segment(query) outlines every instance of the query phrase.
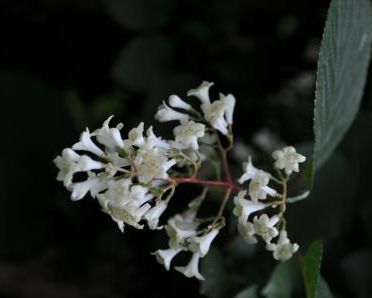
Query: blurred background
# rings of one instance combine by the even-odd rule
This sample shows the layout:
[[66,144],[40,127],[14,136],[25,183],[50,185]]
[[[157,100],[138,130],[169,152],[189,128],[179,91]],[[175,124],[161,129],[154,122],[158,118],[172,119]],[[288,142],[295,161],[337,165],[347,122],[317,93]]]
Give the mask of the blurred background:
[[[170,132],[170,126],[156,124],[153,119],[157,106],[172,93],[185,97],[185,92],[206,80],[215,82],[214,92],[233,93],[237,99],[234,127],[238,145],[231,158],[238,176],[242,162],[251,153],[259,163],[267,164],[270,151],[282,143],[300,145],[306,152],[313,138],[312,130],[314,86],[317,55],[329,1],[297,1],[195,0],[183,1],[161,0],[1,0],[0,5],[0,93],[1,161],[0,198],[0,297],[196,297],[229,298],[251,284],[264,286],[276,264],[262,246],[250,247],[237,235],[233,219],[219,238],[214,249],[203,262],[202,270],[207,280],[201,284],[174,271],[166,272],[163,266],[158,265],[150,252],[167,247],[164,232],[136,231],[128,227],[123,235],[111,219],[101,212],[97,202],[88,197],[78,202],[71,202],[67,191],[55,179],[57,171],[52,161],[64,148],[72,145],[86,125],[95,130],[110,114],[115,114],[115,121],[125,123],[124,132],[141,121],[154,125],[158,134]],[[354,125],[335,154],[317,174],[313,193],[308,200],[292,206],[289,211],[289,231],[304,251],[313,240],[320,239],[324,241],[323,275],[336,297],[372,297],[372,166],[372,84],[369,78],[360,112]],[[176,202],[189,200],[190,190],[181,187],[168,213],[172,214],[181,208]],[[302,289],[297,289],[294,296],[303,297]]]

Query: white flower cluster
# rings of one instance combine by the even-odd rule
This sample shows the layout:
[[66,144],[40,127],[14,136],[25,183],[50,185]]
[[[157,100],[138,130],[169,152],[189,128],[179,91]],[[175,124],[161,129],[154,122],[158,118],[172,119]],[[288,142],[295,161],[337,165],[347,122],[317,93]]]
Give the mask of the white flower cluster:
[[[88,129],[81,134],[80,141],[69,148],[64,149],[61,156],[57,156],[54,161],[59,170],[57,180],[62,181],[67,189],[72,192],[71,200],[81,200],[89,191],[93,198],[97,198],[105,213],[109,214],[123,232],[125,223],[139,229],[143,228],[140,220],[146,220],[150,229],[157,229],[159,217],[167,207],[167,201],[156,200],[149,190],[168,178],[168,170],[176,163],[175,159],[169,157],[170,145],[154,134],[152,127],[148,128],[144,137],[144,124],[140,123],[137,127],[128,132],[128,139],[122,139],[120,131],[122,124],[111,128],[109,124],[111,117],[104,122],[102,127],[91,134]],[[86,180],[73,182],[74,175],[82,172],[86,174]],[[75,151],[82,152],[81,155]]]
[[[283,224],[282,213],[270,217],[264,213],[260,215],[250,216],[254,213],[262,210],[268,207],[283,207],[286,203],[286,194],[280,194],[268,185],[271,179],[275,179],[279,183],[286,183],[286,181],[277,180],[268,173],[256,168],[252,163],[251,158],[249,158],[248,162],[243,164],[244,173],[237,182],[242,183],[249,181],[248,191],[249,199],[247,195],[247,191],[241,191],[234,198],[235,207],[233,212],[238,218],[238,230],[247,242],[252,244],[257,243],[257,236],[261,237],[266,244],[266,249],[273,252],[273,256],[276,260],[285,261],[291,258],[294,253],[298,250],[299,246],[295,243],[291,243],[287,236],[287,233]],[[295,147],[288,147],[273,152],[273,158],[275,159],[274,168],[279,171],[284,169],[285,173],[289,175],[293,172],[299,172],[299,163],[305,162],[305,157],[295,152]],[[267,200],[268,196],[281,199],[280,201],[262,202]],[[277,242],[272,244],[272,240],[277,238]],[[280,224],[282,227],[279,233]]]
[[[176,95],[169,96],[169,106],[164,102],[159,108],[155,116],[158,121],[163,122],[175,120],[179,120],[183,125],[183,127],[178,129],[179,135],[179,139],[185,144],[193,144],[192,135],[202,135],[201,130],[197,123],[191,123],[187,124],[190,118],[197,118],[202,119],[215,129],[224,135],[228,135],[233,121],[233,113],[235,106],[235,97],[231,94],[225,95],[221,93],[219,95],[219,99],[211,102],[209,92],[210,87],[213,86],[213,83],[204,81],[199,87],[188,91],[187,95],[196,97],[201,101],[200,111],[195,110],[194,108]],[[202,111],[202,115],[198,113]]]
[[204,257],[208,252],[212,242],[220,230],[216,228],[198,231],[199,224],[196,218],[196,212],[189,210],[182,214],[178,214],[168,220],[168,222],[165,228],[169,237],[169,248],[162,250],[160,249],[153,253],[160,264],[163,264],[168,271],[173,258],[179,253],[183,251],[192,253],[192,256],[189,262],[186,266],[176,266],[175,269],[188,277],[195,277],[201,280],[205,279],[200,273],[198,268],[200,258]]
[[[87,129],[81,134],[79,142],[63,150],[61,155],[55,158],[54,162],[59,170],[57,177],[71,193],[71,199],[77,201],[89,194],[99,202],[103,212],[109,215],[123,232],[125,224],[142,230],[145,223],[152,230],[163,228],[159,224],[160,218],[166,209],[179,183],[193,183],[205,186],[202,195],[191,202],[188,210],[168,219],[165,229],[169,237],[169,249],[160,249],[153,253],[158,261],[169,270],[174,257],[181,252],[188,252],[192,254],[190,261],[186,266],[178,266],[174,268],[188,277],[204,278],[199,271],[199,260],[206,256],[213,241],[225,223],[223,212],[231,193],[242,189],[240,185],[234,184],[226,155],[233,145],[232,128],[235,98],[232,94],[224,95],[219,93],[219,99],[211,101],[209,91],[213,83],[203,82],[199,87],[188,91],[187,95],[198,98],[199,105],[193,106],[176,95],[172,95],[159,108],[155,116],[158,121],[178,121],[173,130],[174,138],[165,140],[155,135],[152,126],[145,130],[145,124],[141,123],[129,131],[126,138],[122,138],[123,123],[110,128],[111,116],[103,123],[102,127],[92,132]],[[299,163],[304,162],[305,157],[297,153],[293,147],[286,147],[273,153],[274,167],[280,174],[279,179],[255,167],[250,159],[243,165],[244,173],[237,182],[241,183],[250,182],[246,191],[240,191],[234,198],[235,207],[233,212],[239,219],[238,230],[249,243],[256,243],[258,236],[262,238],[268,250],[272,251],[275,259],[284,261],[291,257],[299,245],[290,243],[285,229],[286,183],[290,174],[299,171]],[[208,186],[225,188],[225,195],[216,216],[198,219],[197,213],[201,203],[206,197]],[[217,181],[198,179],[198,172],[204,163],[213,163],[208,154],[221,157],[221,169],[216,169]],[[271,217],[267,214],[252,214],[268,208],[279,208],[279,212]],[[280,192],[268,185],[273,181],[282,185],[284,190]],[[226,180],[219,179],[219,172],[222,168]],[[222,139],[229,141],[229,146],[224,147]]]

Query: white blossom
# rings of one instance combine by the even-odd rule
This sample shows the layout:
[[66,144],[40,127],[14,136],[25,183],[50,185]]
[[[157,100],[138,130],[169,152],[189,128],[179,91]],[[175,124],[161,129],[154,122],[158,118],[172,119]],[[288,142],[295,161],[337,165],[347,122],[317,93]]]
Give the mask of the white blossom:
[[234,197],[234,201],[235,207],[233,210],[233,214],[239,217],[244,221],[247,221],[248,217],[253,213],[260,210],[264,209],[266,207],[264,203],[252,201],[245,198],[246,194],[246,191],[240,191],[237,196]]
[[168,177],[167,171],[176,163],[175,159],[168,160],[166,153],[163,149],[157,148],[150,149],[139,149],[136,157],[134,160],[136,167],[139,181],[142,183],[147,183],[154,179],[167,179]]
[[238,225],[238,230],[239,232],[248,243],[253,244],[257,243],[257,240],[255,236],[255,231],[254,227],[252,223],[248,221],[245,221],[241,218],[239,218]]
[[152,195],[148,193],[148,189],[140,185],[132,185],[132,181],[128,179],[122,179],[110,183],[106,192],[102,194],[98,194],[97,197],[102,207],[104,212],[108,213],[118,224],[120,228],[121,221],[139,229],[144,228],[139,223],[146,213],[152,206],[146,202],[152,199]]
[[292,146],[287,146],[280,150],[277,150],[273,152],[272,156],[276,161],[273,165],[278,169],[284,169],[286,174],[289,175],[293,172],[299,172],[299,163],[305,162],[306,158],[306,157],[296,152],[296,149]]
[[160,249],[156,251],[153,253],[151,254],[155,255],[156,259],[159,262],[157,263],[163,264],[167,271],[169,271],[171,262],[174,257],[183,249],[179,248],[168,248],[170,249],[160,250]]
[[138,126],[130,130],[128,134],[128,139],[131,144],[137,146],[141,146],[145,143],[143,135],[144,128],[144,124],[142,121]]
[[228,133],[227,126],[228,124],[224,116],[227,111],[228,107],[227,101],[223,100],[217,100],[211,103],[204,103],[200,106],[204,114],[204,116],[207,122],[209,122],[211,126],[221,132],[222,134],[227,135]]
[[85,181],[79,182],[74,183],[68,186],[68,190],[72,191],[71,198],[71,200],[76,201],[82,199],[89,191],[91,195],[93,197],[94,197],[100,192],[104,190],[107,186],[107,184],[100,179],[96,174],[92,172],[88,172],[88,177]]
[[186,110],[191,110],[192,108],[189,104],[182,100],[179,96],[175,95],[171,95],[169,98],[169,102],[170,106],[174,108],[178,108]]
[[99,169],[103,168],[105,166],[103,163],[95,161],[86,155],[81,156],[69,148],[65,148],[62,152],[62,156],[58,156],[53,160],[59,170],[57,177],[57,181],[63,181],[66,188],[71,185],[74,173],[82,171],[87,171]]
[[195,277],[200,280],[204,280],[204,278],[199,272],[198,266],[199,264],[200,254],[198,253],[193,253],[192,257],[189,263],[185,266],[181,266],[175,267],[176,270],[182,273],[187,277],[192,278],[190,277]]
[[184,122],[180,125],[174,128],[173,132],[174,132],[176,142],[181,143],[179,144],[183,145],[184,149],[191,148],[194,150],[198,150],[199,147],[198,142],[198,138],[200,138],[204,136],[205,132],[205,125],[200,123],[197,123],[193,121],[187,121],[189,122]]
[[268,186],[268,184],[270,180],[270,174],[267,173],[261,170],[259,170],[254,176],[251,180],[249,186],[249,194],[252,200],[252,201],[256,202],[259,200],[265,200],[267,196],[268,195],[272,196],[276,196],[278,194],[275,190]]
[[155,135],[153,131],[153,127],[151,126],[147,129],[146,134],[146,136],[144,145],[140,147],[142,148],[140,149],[151,149],[155,147],[164,149],[168,149],[170,147],[168,143]]
[[102,156],[105,154],[104,153],[91,139],[91,135],[88,129],[88,127],[80,136],[80,141],[72,146],[72,149],[77,150],[81,150],[90,152],[98,156]]
[[152,207],[151,209],[147,211],[147,212],[144,216],[145,220],[147,220],[149,228],[152,229],[158,229],[159,227],[158,228],[159,219],[160,217],[167,207],[167,203],[165,201],[161,201],[161,202]]
[[124,144],[124,143],[121,137],[120,130],[123,126],[123,124],[122,123],[118,124],[115,128],[111,128],[109,127],[109,123],[113,116],[111,116],[103,123],[102,128],[96,130],[94,133],[98,142],[103,145],[107,148],[113,150],[117,148],[123,148]]
[[249,162],[243,163],[243,167],[244,173],[239,179],[238,182],[241,184],[252,179],[256,174],[258,171],[259,170],[255,167],[254,166],[252,162],[251,156],[249,156],[248,161]]
[[282,261],[286,261],[292,257],[295,252],[299,249],[299,245],[295,243],[293,245],[290,241],[287,236],[287,232],[285,230],[281,230],[283,231],[280,231],[279,238],[276,244],[271,243],[267,244],[266,248],[271,251],[273,251],[273,255],[274,259]]
[[269,218],[267,214],[263,214],[259,217],[255,216],[253,220],[253,224],[254,228],[256,234],[261,236],[266,243],[268,243],[275,237],[279,234],[277,228],[276,230],[275,226],[279,221],[279,217],[275,215],[273,217]]
[[226,95],[220,94],[220,99],[226,102],[226,106],[225,115],[227,123],[231,125],[233,122],[233,114],[235,107],[236,101],[235,97],[231,94]]
[[155,119],[159,121],[160,122],[164,122],[176,120],[188,120],[189,116],[186,114],[176,111],[170,107],[164,102],[163,103],[161,106],[160,105],[157,112],[155,115]]
[[219,231],[218,229],[212,229],[210,232],[202,236],[197,237],[193,236],[188,239],[190,250],[194,252],[198,252],[202,258],[203,257],[208,253],[211,244],[214,239],[217,235]]
[[187,92],[187,96],[194,96],[198,98],[203,104],[210,104],[209,92],[209,88],[215,84],[212,82],[203,81],[201,85],[195,89],[192,89]]
[[183,214],[178,214],[173,217],[169,219],[167,224],[165,227],[167,233],[169,237],[169,246],[172,248],[177,248],[181,246],[186,239],[195,235],[196,235],[196,230],[199,225],[195,222],[195,218],[193,213],[187,213]]

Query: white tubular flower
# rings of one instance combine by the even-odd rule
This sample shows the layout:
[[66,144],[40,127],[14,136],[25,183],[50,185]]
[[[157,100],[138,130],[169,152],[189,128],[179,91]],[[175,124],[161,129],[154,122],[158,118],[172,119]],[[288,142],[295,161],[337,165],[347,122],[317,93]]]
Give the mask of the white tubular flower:
[[271,251],[273,251],[273,255],[274,259],[279,260],[283,262],[289,260],[293,255],[299,249],[299,245],[295,243],[293,245],[290,241],[287,236],[287,232],[285,230],[281,230],[279,236],[279,240],[278,238],[277,244],[272,244],[274,243],[267,244],[266,248]]
[[272,156],[276,161],[273,165],[278,169],[284,169],[286,174],[289,175],[293,172],[299,172],[299,163],[305,162],[306,158],[306,157],[296,152],[296,149],[292,146],[287,146],[280,150],[277,150],[273,152]]
[[182,145],[183,145],[184,149],[192,148],[194,150],[198,150],[199,147],[198,142],[198,138],[200,138],[204,136],[205,132],[205,125],[191,121],[187,121],[189,122],[184,122],[179,126],[175,127],[173,131],[175,136],[175,140]]
[[92,172],[88,172],[88,179],[84,181],[71,184],[68,187],[69,190],[72,191],[71,198],[72,201],[76,201],[81,199],[90,191],[92,196],[94,197],[94,194],[98,194],[98,192],[104,190],[102,183],[100,183],[100,179]]
[[179,96],[175,95],[171,95],[168,100],[169,100],[169,102],[170,106],[174,108],[178,108],[190,111],[192,107],[187,103],[180,98]]
[[204,257],[208,252],[211,244],[214,239],[217,235],[219,231],[218,229],[214,229],[210,231],[210,232],[203,236],[197,237],[191,237],[188,239],[190,250],[195,253],[199,253],[201,257]]
[[194,96],[198,98],[202,103],[203,104],[210,104],[209,91],[210,87],[214,85],[214,83],[212,82],[203,81],[201,85],[195,89],[192,89],[187,92],[187,96]]
[[77,150],[81,150],[90,152],[98,156],[103,156],[104,154],[104,152],[91,140],[91,136],[89,131],[88,128],[80,135],[80,142],[77,143],[73,145],[72,149]]
[[138,178],[141,183],[147,183],[154,179],[164,179],[168,178],[167,172],[176,162],[175,158],[168,160],[165,154],[164,150],[157,148],[151,149],[139,149],[136,157],[134,161],[136,166],[138,174]]
[[270,175],[267,173],[261,170],[260,169],[252,179],[249,185],[249,194],[252,200],[252,201],[256,202],[259,200],[265,200],[267,197],[267,195],[274,196],[276,196],[277,192],[273,189],[268,186],[267,186],[270,180]]
[[160,216],[161,216],[167,207],[167,203],[164,201],[162,201],[156,205],[149,210],[147,212],[144,216],[145,220],[147,220],[149,228],[152,229],[152,230],[162,228],[158,226]]
[[238,229],[239,233],[243,236],[244,240],[251,244],[253,244],[257,243],[257,240],[255,236],[255,231],[254,227],[252,223],[248,221],[243,221],[240,217],[238,224]]
[[143,130],[144,132],[144,124],[142,121],[138,126],[130,130],[128,134],[128,140],[129,140],[131,144],[141,147],[144,143]]
[[54,162],[59,170],[57,177],[57,181],[63,181],[65,187],[71,186],[74,173],[82,171],[88,171],[97,169],[101,169],[106,166],[102,163],[98,162],[85,155],[82,156],[78,154],[71,149],[67,148],[62,151],[62,155],[55,158]]
[[231,125],[233,122],[233,114],[236,102],[236,101],[235,97],[231,94],[229,94],[226,96],[220,93],[220,100],[222,100],[226,102],[226,106],[225,115],[227,122],[227,123]]
[[67,187],[72,183],[73,174],[78,171],[77,165],[79,160],[81,156],[69,148],[67,148],[62,151],[62,155],[55,158],[54,161],[55,164],[59,170],[57,177],[57,181],[63,181],[63,182],[66,188]]
[[146,202],[152,199],[152,195],[147,194],[147,188],[137,185],[132,186],[131,180],[127,179],[122,179],[111,183],[110,184],[108,189],[105,193],[97,195],[98,200],[102,207],[104,212],[108,214],[119,224],[119,229],[122,224],[121,221],[130,225],[138,229],[142,229],[144,225],[140,225],[139,222],[151,207],[151,205]]
[[254,217],[253,224],[255,232],[257,235],[261,236],[266,243],[270,243],[271,240],[279,234],[278,230],[274,227],[279,221],[279,217],[275,215],[274,217],[269,218],[267,214],[262,214],[259,218],[256,216]]
[[248,161],[249,162],[243,163],[243,167],[244,173],[239,179],[238,181],[241,185],[242,184],[246,181],[250,180],[255,176],[258,171],[259,170],[255,167],[253,165],[252,160],[250,155]]
[[164,122],[176,120],[188,120],[189,116],[187,114],[181,113],[175,110],[168,106],[167,106],[165,102],[162,102],[164,103],[160,106],[159,107],[157,112],[155,115],[155,119],[159,121],[160,122]]
[[175,248],[177,249],[171,248],[164,250],[158,250],[152,253],[152,255],[155,255],[156,259],[159,262],[157,263],[163,264],[166,270],[169,271],[171,262],[174,257],[183,249],[179,248]]
[[198,253],[194,253],[189,263],[185,266],[181,266],[175,267],[176,270],[182,273],[187,277],[192,278],[190,277],[195,277],[200,280],[204,280],[204,278],[199,272],[198,266],[199,264],[200,254]]
[[205,103],[201,105],[201,108],[204,114],[204,116],[207,122],[209,122],[211,126],[221,132],[222,134],[227,135],[228,133],[227,127],[227,123],[224,117],[225,114],[228,108],[228,105],[226,101],[222,100],[217,100],[212,103]]
[[168,143],[155,135],[153,131],[153,127],[151,126],[147,129],[146,134],[145,144],[140,148],[151,149],[155,147],[165,149],[169,149],[169,147],[170,147]]
[[117,148],[122,148],[124,147],[124,143],[121,137],[120,130],[123,126],[123,124],[122,123],[118,124],[116,128],[111,128],[109,127],[109,123],[113,116],[111,116],[103,123],[102,128],[96,130],[94,133],[96,136],[98,142],[103,145],[107,148],[113,150]]
[[181,246],[185,240],[185,239],[196,235],[196,229],[198,225],[195,221],[195,218],[190,216],[187,214],[178,214],[168,220],[168,224],[165,227],[167,233],[169,237],[169,246],[172,248],[177,248]]
[[259,202],[255,202],[250,200],[245,199],[246,193],[246,191],[240,191],[237,196],[234,197],[234,201],[235,207],[233,210],[233,214],[239,217],[244,221],[247,221],[250,214],[263,209],[266,207],[264,203]]

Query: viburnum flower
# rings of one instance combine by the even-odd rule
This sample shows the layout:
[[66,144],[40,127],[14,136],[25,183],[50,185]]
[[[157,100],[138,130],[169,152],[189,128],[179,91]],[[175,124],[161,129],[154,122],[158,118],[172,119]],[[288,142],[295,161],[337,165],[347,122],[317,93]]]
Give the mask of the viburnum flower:
[[252,200],[252,201],[256,202],[259,200],[265,200],[267,196],[267,195],[274,196],[278,193],[275,190],[268,186],[268,184],[270,180],[270,175],[267,173],[261,170],[259,170],[254,176],[251,180],[249,186],[249,194]]
[[285,230],[281,230],[283,231],[280,231],[279,238],[276,244],[271,243],[267,245],[267,249],[271,251],[273,251],[273,255],[274,259],[282,261],[286,261],[292,257],[295,252],[297,252],[298,248],[299,248],[298,244],[294,243],[294,244],[291,243],[287,236],[287,232]]
[[240,191],[237,196],[234,197],[234,201],[235,207],[233,210],[233,214],[239,217],[244,221],[247,221],[248,217],[253,213],[260,210],[265,209],[266,205],[260,202],[254,201],[249,200],[245,198],[247,192],[245,191]]
[[227,135],[228,133],[227,124],[228,124],[224,116],[227,111],[228,107],[228,103],[224,100],[220,99],[222,100],[217,100],[211,103],[205,103],[201,105],[201,108],[204,114],[205,119],[211,124],[211,126],[221,132],[222,134]]
[[153,196],[147,192],[147,188],[137,185],[132,185],[132,181],[128,179],[124,179],[117,181],[113,181],[109,184],[108,189],[105,193],[97,195],[98,200],[102,206],[104,212],[108,214],[113,218],[115,218],[118,223],[119,228],[125,223],[139,229],[143,229],[143,225],[139,224],[145,214],[152,206],[146,202],[152,199]]
[[159,262],[157,263],[163,264],[167,271],[169,271],[171,262],[172,260],[176,255],[182,251],[182,249],[180,248],[168,248],[170,249],[160,250],[160,249],[156,251],[153,253],[151,254],[155,255],[156,259]]
[[280,220],[278,216],[274,215],[273,217],[269,218],[267,214],[263,214],[259,217],[255,216],[253,220],[253,226],[256,234],[262,237],[265,242],[268,243],[272,240],[272,238],[276,237],[279,233],[275,226],[279,221]]
[[124,143],[121,137],[120,131],[123,127],[123,123],[119,123],[115,128],[111,128],[109,127],[109,123],[113,117],[114,116],[110,116],[103,124],[102,128],[98,129],[92,134],[96,136],[98,142],[103,145],[107,148],[113,150],[124,147]]
[[77,150],[87,151],[92,153],[98,156],[102,156],[105,154],[104,153],[91,139],[91,135],[88,128],[83,132],[82,133],[80,137],[80,141],[76,143],[72,146],[72,149]]
[[188,111],[192,109],[191,105],[190,105],[181,99],[179,96],[175,95],[171,95],[168,100],[171,107],[176,108],[183,109]]
[[89,171],[87,180],[80,182],[73,183],[68,186],[68,189],[72,192],[71,195],[71,200],[76,201],[82,199],[89,191],[91,195],[94,198],[98,193],[106,188],[106,183],[101,181],[103,180],[94,173]]
[[244,172],[242,176],[239,178],[238,182],[241,184],[252,179],[256,174],[258,171],[258,169],[253,165],[252,160],[250,155],[247,162],[243,163],[243,168]]
[[203,81],[201,85],[195,89],[192,89],[187,92],[187,96],[194,96],[198,98],[201,102],[203,104],[210,104],[209,89],[211,89],[209,88],[215,84],[212,82]]
[[204,280],[204,278],[200,273],[198,268],[199,264],[200,257],[200,253],[196,252],[198,253],[193,253],[192,257],[189,263],[185,266],[179,266],[175,267],[176,270],[182,273],[187,277],[195,277],[200,280]]
[[105,166],[103,163],[95,161],[86,155],[81,156],[68,147],[62,151],[62,155],[55,158],[54,162],[59,170],[57,177],[57,181],[62,181],[67,188],[72,183],[73,175],[78,172],[95,170],[104,168]]
[[198,142],[198,138],[200,138],[204,136],[205,132],[205,125],[200,123],[197,123],[193,121],[182,121],[180,125],[174,128],[175,141],[181,145],[181,148],[186,149],[190,148],[194,150],[198,150],[199,147]]
[[164,179],[168,178],[167,171],[176,163],[176,159],[168,159],[165,151],[159,148],[154,148],[150,149],[139,149],[138,154],[134,160],[134,164],[136,165],[137,170],[138,178],[141,183],[147,183],[156,178],[159,179]]
[[164,122],[177,120],[181,121],[182,120],[188,120],[189,118],[189,116],[187,114],[181,113],[175,110],[170,107],[164,102],[163,103],[159,108],[154,118],[160,122]]
[[202,236],[196,237],[194,236],[189,238],[188,241],[190,246],[190,250],[194,252],[198,252],[202,258],[203,257],[208,253],[211,244],[214,239],[217,235],[219,231],[218,229],[212,229],[211,231],[206,234]]
[[239,232],[248,243],[253,244],[257,243],[257,238],[253,235],[255,235],[255,231],[254,227],[252,223],[248,221],[245,221],[241,218],[239,218],[238,223],[238,230]]
[[144,145],[145,141],[143,136],[144,128],[144,124],[142,121],[138,126],[130,130],[128,134],[128,140],[130,144],[130,145],[134,145],[140,147]]
[[284,169],[285,173],[289,175],[293,172],[298,172],[299,170],[299,163],[305,162],[306,158],[306,157],[296,152],[296,149],[292,146],[288,146],[284,148],[283,149],[274,151],[272,155],[275,160],[274,166],[278,169]]
[[150,209],[151,210],[148,210],[144,216],[144,217],[147,222],[150,229],[159,229],[158,225],[159,221],[159,219],[162,214],[166,209],[167,208],[167,204],[165,201],[161,201]]
[[172,248],[177,248],[184,244],[184,241],[188,238],[196,235],[196,230],[198,226],[193,215],[187,214],[178,214],[173,217],[169,219],[167,224],[165,227],[167,233],[169,237],[169,246]]

